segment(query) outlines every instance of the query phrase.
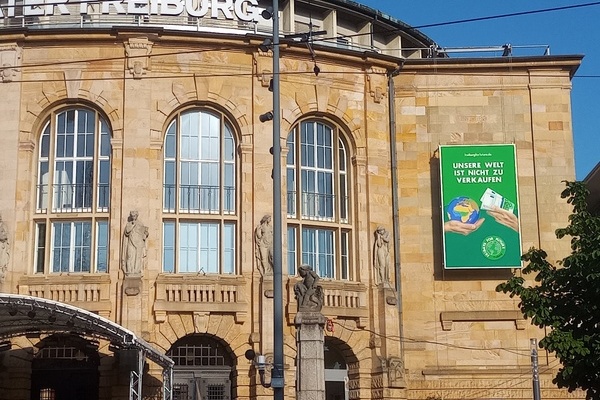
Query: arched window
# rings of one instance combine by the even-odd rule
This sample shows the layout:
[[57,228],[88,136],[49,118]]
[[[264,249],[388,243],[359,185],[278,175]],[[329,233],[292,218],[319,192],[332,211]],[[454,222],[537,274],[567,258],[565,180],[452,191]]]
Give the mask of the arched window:
[[108,215],[110,196],[110,129],[105,119],[96,111],[83,107],[72,107],[53,112],[43,126],[39,142],[36,208],[36,272],[107,272],[108,252]]
[[173,400],[190,400],[213,399],[229,400],[235,398],[235,383],[231,381],[234,374],[235,366],[231,351],[223,345],[221,341],[208,335],[196,334],[180,338],[166,354],[174,361],[173,380]]
[[341,136],[339,128],[323,121],[310,119],[301,122],[293,128],[288,137],[287,174],[288,253],[289,275],[295,274],[298,263],[310,265],[321,277],[339,279],[351,279],[350,257],[351,227],[349,216],[349,174],[347,148]]
[[182,111],[173,118],[166,131],[164,147],[163,240],[163,271],[168,272],[194,272],[233,274],[236,270],[236,257],[235,253],[237,216],[236,173],[236,145],[232,127],[224,115],[213,110],[196,108]]

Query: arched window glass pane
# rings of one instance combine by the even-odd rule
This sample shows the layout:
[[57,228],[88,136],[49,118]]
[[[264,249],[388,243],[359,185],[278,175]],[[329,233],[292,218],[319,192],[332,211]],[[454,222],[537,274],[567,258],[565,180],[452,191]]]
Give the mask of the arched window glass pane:
[[[35,245],[35,273],[54,272],[108,272],[108,223],[105,215],[99,215],[95,213],[106,213],[110,210],[111,134],[109,125],[96,111],[81,107],[73,107],[55,112],[49,117],[40,135],[37,186]],[[77,212],[76,221],[72,216]]]
[[349,201],[351,184],[349,180],[347,145],[343,142],[339,128],[322,120],[309,120],[302,121],[292,129],[287,139],[288,152],[286,164],[288,234],[296,231],[298,235],[291,238],[297,241],[292,243],[288,237],[288,261],[290,274],[295,272],[295,265],[307,264],[322,277],[337,279],[351,279],[353,275],[351,268],[352,259],[350,241],[352,228],[349,224],[350,206]]
[[[236,272],[236,211],[237,199],[236,144],[233,130],[222,114],[206,109],[188,109],[176,115],[166,131],[164,149],[164,185],[163,204],[164,212],[171,214],[170,221],[165,221],[163,229],[163,271],[181,273],[196,272],[230,274]],[[206,219],[206,214],[225,216],[223,220]],[[178,220],[177,214],[184,215],[185,220]]]

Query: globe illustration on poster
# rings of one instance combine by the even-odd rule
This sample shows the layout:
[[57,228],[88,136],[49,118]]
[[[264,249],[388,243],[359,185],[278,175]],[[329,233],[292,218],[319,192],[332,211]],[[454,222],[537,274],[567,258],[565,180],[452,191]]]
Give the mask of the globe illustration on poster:
[[463,223],[473,224],[478,221],[479,217],[479,207],[476,202],[472,199],[467,197],[456,197],[450,202],[446,208],[446,212],[449,220],[459,221]]

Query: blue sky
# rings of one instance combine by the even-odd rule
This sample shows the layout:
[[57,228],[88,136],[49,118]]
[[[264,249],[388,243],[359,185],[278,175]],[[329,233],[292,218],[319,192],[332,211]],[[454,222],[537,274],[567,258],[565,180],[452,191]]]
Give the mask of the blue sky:
[[[520,16],[419,29],[442,47],[499,46],[508,43],[514,46],[537,45],[548,45],[552,55],[568,55],[581,54],[585,56],[572,82],[572,109],[575,152],[576,178],[582,180],[600,160],[600,126],[596,118],[600,113],[600,23],[600,4],[585,7]],[[421,1],[383,0],[356,0],[360,3],[381,11],[414,27],[430,24],[567,6],[594,3],[590,0],[509,0],[497,1],[475,0],[429,0]],[[543,54],[543,49],[533,49],[527,54],[538,55]],[[524,54],[522,50],[514,49],[514,55]],[[597,75],[599,78],[587,78],[583,75]]]

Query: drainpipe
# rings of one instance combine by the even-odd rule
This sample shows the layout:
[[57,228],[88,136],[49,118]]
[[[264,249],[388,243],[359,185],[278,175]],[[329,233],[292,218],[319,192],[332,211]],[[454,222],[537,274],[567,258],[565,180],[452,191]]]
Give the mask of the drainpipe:
[[394,70],[388,72],[388,97],[390,145],[392,190],[393,224],[393,232],[394,240],[393,247],[394,251],[395,285],[397,300],[398,316],[400,343],[400,357],[404,362],[403,339],[403,329],[401,271],[400,256],[399,206],[399,188],[397,172],[397,156],[396,133],[395,100],[394,77],[398,75],[403,67],[403,62]]

